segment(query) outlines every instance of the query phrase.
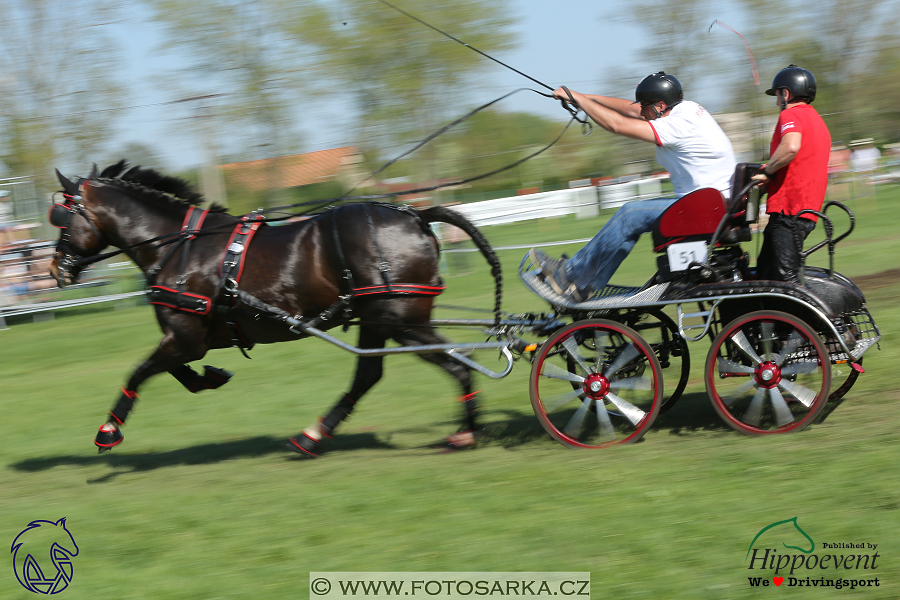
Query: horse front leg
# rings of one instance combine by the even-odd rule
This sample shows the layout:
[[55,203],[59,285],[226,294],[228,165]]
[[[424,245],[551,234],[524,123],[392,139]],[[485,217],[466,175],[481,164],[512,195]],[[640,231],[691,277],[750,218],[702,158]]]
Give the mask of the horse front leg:
[[[383,374],[383,356],[359,356],[355,376],[350,390],[343,394],[325,417],[321,417],[299,434],[289,438],[289,447],[302,455],[317,458],[316,448],[323,438],[331,438],[334,431],[340,423],[348,417],[361,397],[379,381]],[[370,327],[361,326],[359,341],[359,348],[384,348],[386,338]]]
[[202,358],[205,354],[205,349],[196,346],[188,349],[179,344],[174,335],[169,331],[160,342],[155,352],[132,373],[115,404],[106,423],[100,427],[94,441],[100,453],[107,451],[122,442],[124,438],[121,430],[138,397],[137,389],[147,379],[161,372],[177,370],[188,362]]
[[197,393],[203,390],[210,390],[219,388],[230,380],[233,374],[225,370],[208,365],[204,365],[204,374],[200,375],[189,366],[187,364],[183,364],[169,371],[177,381],[183,385],[186,389],[192,393]]

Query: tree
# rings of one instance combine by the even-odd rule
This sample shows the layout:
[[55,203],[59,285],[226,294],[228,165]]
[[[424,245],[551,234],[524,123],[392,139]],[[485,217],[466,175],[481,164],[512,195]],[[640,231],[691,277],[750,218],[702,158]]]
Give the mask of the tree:
[[[121,89],[114,64],[117,49],[106,26],[117,19],[116,5],[106,0],[0,0],[0,56],[2,61],[0,118],[1,160],[12,175],[34,175],[37,185],[45,190],[56,186],[52,167],[77,168],[106,143],[117,110],[121,105]],[[67,15],[79,17],[76,25]]]
[[630,0],[623,8],[629,20],[641,26],[649,36],[649,41],[640,51],[638,56],[654,72],[662,70],[671,73],[696,90],[698,80],[722,68],[720,57],[721,40],[706,34],[710,25],[716,17],[716,4],[710,0],[683,0],[677,4],[667,0]]
[[[896,36],[900,3],[896,0],[804,0],[798,3],[786,3],[779,0],[740,0],[740,4],[751,16],[747,37],[760,60],[760,73],[763,89],[767,89],[777,71],[789,64],[797,64],[812,71],[816,75],[818,89],[814,107],[824,115],[835,141],[875,135],[886,124],[883,117],[897,113],[890,93],[897,74],[889,74],[896,66],[899,45]],[[767,108],[775,112],[774,102],[766,96]]]
[[153,11],[154,19],[162,25],[166,37],[163,49],[175,51],[184,65],[166,84],[172,91],[172,100],[191,97],[208,99],[194,108],[204,110],[203,122],[215,121],[217,128],[227,127],[230,135],[242,149],[238,152],[232,151],[246,160],[268,158],[298,151],[301,145],[296,106],[306,86],[304,48],[300,41],[287,34],[282,24],[285,19],[295,19],[297,11],[286,0],[144,0]]
[[[351,98],[358,117],[360,138],[362,145],[390,152],[398,144],[407,144],[421,138],[462,113],[460,106],[472,85],[491,63],[485,58],[382,3],[371,0],[344,0],[340,3],[309,0],[299,17],[288,24],[290,30],[316,48],[318,69],[324,79],[338,82],[331,88],[336,95]],[[506,0],[420,0],[400,6],[417,17],[490,55],[511,47],[512,40]],[[433,162],[434,145],[429,144],[423,151],[424,163]]]

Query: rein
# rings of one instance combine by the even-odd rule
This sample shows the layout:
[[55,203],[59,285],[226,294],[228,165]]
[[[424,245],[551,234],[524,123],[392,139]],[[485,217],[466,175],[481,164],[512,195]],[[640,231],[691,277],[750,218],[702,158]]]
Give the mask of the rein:
[[262,210],[258,212],[281,212],[292,209],[309,206],[314,207],[301,212],[291,213],[287,216],[276,220],[282,220],[309,214],[336,203],[351,200],[378,200],[433,191],[447,187],[462,185],[492,176],[511,169],[541,154],[553,146],[561,139],[573,122],[581,122],[583,134],[588,136],[592,129],[590,121],[586,118],[582,120],[577,117],[579,111],[562,103],[572,116],[558,135],[550,143],[536,151],[512,163],[486,173],[460,180],[397,192],[389,192],[377,194],[349,195],[356,188],[401,159],[417,150],[445,132],[494,104],[520,91],[531,91],[545,97],[552,98],[554,96],[529,88],[519,88],[480,106],[428,136],[411,149],[391,160],[369,175],[343,195],[338,197],[280,206]]

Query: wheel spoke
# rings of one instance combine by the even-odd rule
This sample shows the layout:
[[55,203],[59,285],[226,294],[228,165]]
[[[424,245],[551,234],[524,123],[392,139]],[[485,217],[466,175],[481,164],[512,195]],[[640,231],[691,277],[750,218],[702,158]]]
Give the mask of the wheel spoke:
[[774,387],[769,389],[769,393],[771,402],[776,415],[776,421],[779,426],[784,426],[794,421],[794,418],[785,400],[777,388]]
[[763,362],[753,348],[746,336],[742,330],[739,330],[731,336],[731,339],[741,352],[756,364]]
[[583,394],[583,389],[576,389],[569,392],[563,393],[550,398],[545,401],[541,400],[544,408],[548,413],[561,407]]
[[760,422],[763,408],[763,401],[765,394],[766,388],[759,388],[753,398],[743,416],[741,420],[754,426],[758,426]]
[[600,329],[596,329],[594,335],[594,343],[597,354],[594,366],[594,372],[600,372],[600,368],[605,354],[603,350],[605,347],[609,337],[607,331]]
[[819,369],[819,365],[818,361],[802,361],[800,362],[792,363],[784,367],[781,372],[783,376],[788,376],[817,373]]
[[754,368],[749,366],[742,365],[733,361],[719,357],[717,360],[718,371],[720,375],[725,374],[729,375],[746,374],[750,375],[754,373]]
[[753,378],[743,383],[738,387],[731,391],[727,396],[722,398],[728,408],[737,400],[742,397],[745,393],[756,385],[756,381]]
[[787,356],[794,351],[805,342],[804,336],[795,329],[788,338],[775,361],[778,366],[781,367]]
[[604,405],[603,401],[599,399],[595,401],[595,406],[600,428],[600,439],[603,441],[611,441],[616,439],[616,434],[611,422],[608,412]]
[[621,351],[614,361],[606,369],[603,374],[606,378],[611,378],[621,369],[633,359],[640,355],[639,351],[632,343],[628,343]]
[[760,323],[761,327],[761,339],[765,360],[771,360],[773,352],[772,342],[774,337],[774,324],[769,321],[763,321]]
[[568,436],[577,439],[581,432],[583,426],[583,422],[589,408],[591,402],[590,398],[585,398],[584,402],[580,406],[573,415],[563,430]]
[[809,408],[812,404],[816,397],[816,393],[808,388],[794,382],[783,379],[779,383],[779,387],[780,387],[803,404],[805,407]]
[[542,368],[541,375],[545,377],[570,381],[583,384],[584,382],[584,377],[578,375],[549,362],[544,362]]
[[571,357],[579,364],[586,374],[592,373],[591,367],[584,357],[580,353],[577,342],[575,341],[574,337],[569,337],[562,342],[562,345]]
[[643,376],[637,377],[638,376],[617,380],[610,381],[610,389],[619,390],[625,389],[630,390],[652,390],[652,381],[648,378]]
[[607,393],[606,399],[625,415],[632,424],[636,426],[645,418],[646,413],[629,402],[611,393]]

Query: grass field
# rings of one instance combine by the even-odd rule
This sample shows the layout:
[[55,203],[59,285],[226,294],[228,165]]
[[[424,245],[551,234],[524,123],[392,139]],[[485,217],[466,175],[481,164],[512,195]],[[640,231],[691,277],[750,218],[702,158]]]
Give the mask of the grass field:
[[[897,406],[900,391],[894,371],[900,364],[897,258],[900,254],[900,192],[879,190],[879,196],[851,202],[858,215],[857,231],[837,249],[836,267],[860,282],[884,338],[865,358],[866,371],[845,401],[826,421],[797,434],[758,439],[741,436],[720,422],[705,395],[700,370],[709,346],[707,339],[691,344],[694,374],[683,400],[656,422],[640,444],[603,451],[573,451],[556,444],[543,432],[528,403],[528,363],[522,361],[505,380],[479,379],[487,437],[476,451],[437,455],[427,444],[455,430],[460,409],[446,375],[415,357],[388,357],[385,378],[364,400],[319,461],[304,461],[284,449],[284,440],[330,406],[347,385],[355,362],[351,355],[318,340],[256,347],[249,362],[235,350],[214,352],[204,362],[235,371],[235,379],[221,390],[190,395],[170,376],[149,380],[125,430],[125,443],[99,457],[91,441],[129,371],[155,347],[159,334],[149,307],[71,309],[46,322],[17,321],[0,337],[0,542],[11,543],[30,521],[65,518],[79,549],[72,582],[59,597],[137,599],[308,598],[309,571],[590,571],[592,598],[842,598],[900,598],[900,483]],[[744,558],[755,535],[767,525],[793,517],[817,545],[815,555],[855,553],[822,547],[824,543],[877,543],[877,570],[803,571],[803,577],[879,578],[879,588],[751,588],[748,576],[772,578],[772,570],[749,570]],[[558,219],[485,229],[494,246],[591,237],[608,215],[588,220]],[[490,308],[493,285],[479,254],[468,254],[470,275],[449,276],[442,304]],[[525,250],[500,251],[505,280],[505,311],[541,311],[546,307],[520,284],[514,272]],[[652,273],[654,261],[646,239],[632,254],[613,282],[639,285]],[[33,597],[16,582],[11,553],[0,568],[0,599]],[[478,316],[458,310],[442,309],[437,316]],[[471,331],[450,330],[455,339],[476,339]],[[552,253],[578,250],[575,245],[553,247]],[[478,358],[492,366],[492,355],[482,351]],[[767,546],[791,553],[773,538]],[[812,263],[826,264],[824,252]]]

